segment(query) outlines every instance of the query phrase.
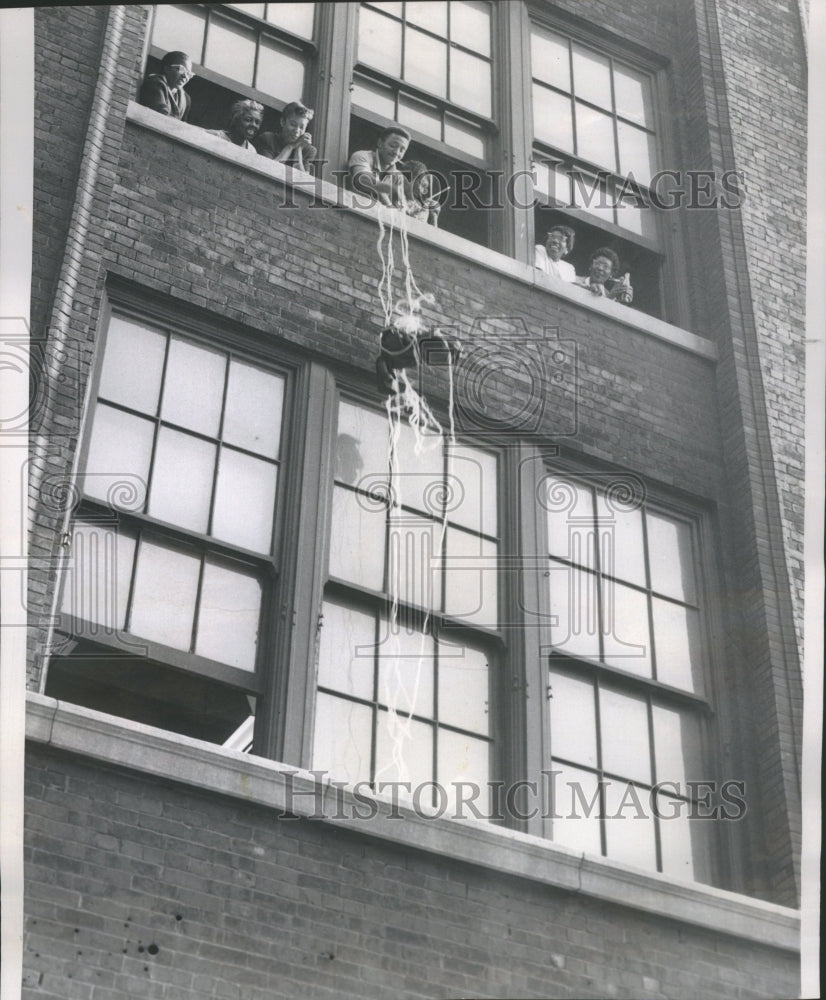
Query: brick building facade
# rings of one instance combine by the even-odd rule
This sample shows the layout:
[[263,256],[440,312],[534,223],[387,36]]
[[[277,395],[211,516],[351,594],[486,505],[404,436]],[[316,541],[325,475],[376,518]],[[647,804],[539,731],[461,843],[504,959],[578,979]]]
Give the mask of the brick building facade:
[[[797,6],[772,2],[562,0],[552,3],[217,5],[40,8],[36,11],[35,235],[31,324],[40,369],[33,413],[30,658],[28,663],[25,998],[122,997],[778,997],[797,993],[800,832],[804,207],[778,194],[777,177],[805,190],[805,57]],[[387,417],[373,372],[384,316],[382,267],[393,250],[393,298],[404,299],[406,273],[430,296],[422,316],[463,347],[452,363],[436,338],[416,384],[453,445],[397,428],[396,505],[387,502]],[[395,120],[413,132],[410,155],[440,170],[451,186],[438,229],[358,200],[340,183],[347,156]],[[314,179],[211,135],[239,96],[262,101],[268,129],[289,99],[315,107],[312,131],[323,162]],[[597,245],[616,247],[632,276],[637,301],[625,307],[535,270],[532,247],[560,220],[578,232],[572,259],[580,275]],[[138,105],[141,81],[168,48],[186,48],[196,66],[188,124]],[[671,209],[639,208],[664,173],[686,196]],[[579,202],[584,184],[615,195],[629,171],[636,179],[614,206],[595,211]],[[568,815],[560,787],[597,797],[598,811]],[[456,819],[464,778],[484,813]]]

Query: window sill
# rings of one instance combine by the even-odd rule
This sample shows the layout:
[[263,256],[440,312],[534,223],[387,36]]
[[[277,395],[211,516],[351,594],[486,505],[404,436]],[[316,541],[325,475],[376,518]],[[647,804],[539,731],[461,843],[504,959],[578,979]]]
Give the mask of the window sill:
[[[411,237],[555,296],[585,310],[605,316],[616,322],[713,362],[718,358],[717,346],[707,339],[613,301],[598,298],[581,288],[553,279],[532,267],[463,238],[409,218],[406,226]],[[387,224],[396,213],[376,206],[364,207],[366,200],[333,185],[234,145],[199,128],[159,114],[134,102],[129,102],[126,119],[140,126],[274,180],[282,185],[317,201],[374,220],[382,218]]]
[[[799,950],[799,914],[794,910],[707,886],[682,882],[603,859],[581,855],[536,837],[468,819],[428,818],[383,796],[362,794],[359,803],[374,802],[378,813],[368,821],[352,814],[355,801],[349,793],[343,793],[344,818],[334,815],[339,807],[332,789],[326,782],[318,786],[309,772],[96,712],[30,692],[27,696],[26,736],[31,741],[217,794],[238,798],[261,807],[285,812],[454,859],[557,888],[780,949]],[[293,776],[292,794],[289,783],[288,775]]]

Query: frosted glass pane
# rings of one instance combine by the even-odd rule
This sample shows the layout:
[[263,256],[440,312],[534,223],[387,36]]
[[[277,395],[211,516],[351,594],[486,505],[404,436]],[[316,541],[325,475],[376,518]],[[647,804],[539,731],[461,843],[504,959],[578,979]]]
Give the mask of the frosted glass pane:
[[132,321],[113,314],[109,324],[99,390],[99,396],[154,416],[157,410],[166,342],[166,335]]
[[600,724],[603,770],[622,777],[649,783],[651,779],[649,732],[647,705],[643,698],[621,693],[603,685],[599,692]]
[[653,240],[657,239],[656,222],[651,209],[639,207],[639,199],[632,194],[622,198],[617,206],[617,224],[630,231]]
[[76,520],[73,526],[69,561],[65,573],[61,604],[61,611],[76,618],[100,624],[106,631],[113,632],[124,628],[135,541],[133,537],[113,529]]
[[326,601],[323,606],[323,619],[319,642],[318,686],[331,688],[367,700],[373,700],[375,625],[373,617],[357,610]]
[[410,128],[417,130],[433,138],[440,140],[442,136],[442,124],[440,112],[423,103],[407,98],[402,94],[399,98],[398,122]]
[[270,553],[277,480],[277,467],[268,462],[248,456],[224,447],[220,455],[212,529],[212,534],[216,537],[248,549],[263,553]]
[[[382,785],[391,782],[410,782],[414,791],[418,785],[433,780],[433,727],[405,716],[381,710],[378,714],[375,777],[377,791],[382,792]],[[405,789],[399,789],[399,799],[403,800],[412,796]],[[430,804],[429,789],[421,799],[422,804]]]
[[486,144],[484,135],[479,128],[469,123],[464,122],[449,115],[445,115],[444,141],[448,144],[453,146],[481,159],[486,158]]
[[654,814],[650,804],[648,791],[623,782],[605,781],[606,815],[605,825],[606,835],[606,854],[611,859],[650,870],[656,870],[656,851]]
[[369,476],[374,482],[377,478],[386,482],[389,465],[388,453],[389,430],[386,416],[342,401],[339,407],[338,432],[336,444],[336,479],[355,486],[362,477]]
[[573,43],[572,47],[574,92],[578,98],[588,101],[610,111],[612,110],[611,95],[610,63],[607,58]]
[[362,5],[359,12],[359,28],[358,61],[381,71],[393,77],[401,78],[402,24]]
[[490,734],[490,674],[487,656],[480,650],[440,641],[438,648],[439,652],[438,675],[438,716],[441,723],[483,734]]
[[662,795],[657,797],[661,843],[662,866],[663,874],[688,881],[696,881],[710,884],[712,880],[712,839],[715,833],[715,824],[703,819],[689,820],[690,808],[687,803]]
[[576,104],[577,154],[585,159],[614,171],[616,168],[616,159],[613,128],[613,118],[578,102]]
[[441,504],[430,495],[442,482],[444,466],[444,454],[442,436],[432,434],[421,435],[418,439],[408,424],[401,424],[395,447],[396,468],[401,478],[397,486],[402,503],[411,505],[437,515],[441,514]]
[[417,25],[443,37],[447,37],[447,2],[443,0],[427,0],[423,2],[419,0],[408,0],[405,10],[405,18],[407,22]]
[[603,630],[605,662],[641,676],[652,677],[652,665],[648,619],[647,599],[645,594],[615,582],[603,580]]
[[226,404],[222,437],[225,442],[276,460],[279,454],[284,392],[284,378],[234,360],[230,364]]
[[[444,815],[451,817],[458,814],[459,818],[472,818],[476,815],[469,803],[473,803],[484,816],[490,816],[490,746],[487,742],[440,728],[437,733],[437,779],[447,795]],[[461,784],[473,786],[469,788],[459,788]]]
[[453,47],[450,57],[450,100],[456,104],[489,118],[492,114],[491,79],[491,67],[489,62]]
[[703,688],[702,677],[702,648],[698,612],[654,597],[652,604],[655,648],[657,656],[657,678],[663,683],[701,693]]
[[553,761],[552,769],[555,773],[552,779],[552,838],[555,843],[571,848],[577,852],[601,856],[600,816],[601,808],[596,774]]
[[312,768],[327,772],[331,777],[352,784],[370,780],[372,713],[371,708],[320,692],[316,695],[316,704]]
[[200,562],[198,558],[143,540],[139,548],[132,610],[129,629],[133,634],[183,650],[189,650],[190,646]]
[[449,521],[491,535],[497,535],[497,508],[498,464],[495,456],[474,448],[455,446],[449,455],[448,470],[449,474],[447,506]]
[[159,4],[154,6],[155,13],[153,27],[152,44],[166,52],[179,50],[187,52],[195,63],[200,63],[203,45],[205,14],[202,10],[194,9],[190,6],[179,6]]
[[571,168],[569,174],[572,191],[572,198],[574,206],[585,210],[606,222],[613,223],[613,214],[612,199],[608,197],[605,182],[588,173]]
[[199,654],[243,669],[254,670],[256,653],[261,600],[261,586],[258,580],[249,575],[207,562],[204,568],[195,651]]
[[603,572],[607,575],[614,575],[643,587],[646,585],[642,515],[642,510],[598,494],[597,499],[597,509],[600,522],[601,554],[601,564]]
[[226,364],[226,357],[223,353],[207,350],[173,337],[170,343],[161,413],[164,420],[213,437],[217,436],[220,421]]
[[388,568],[388,585],[391,595],[405,603],[427,608],[441,608],[441,576],[437,563],[441,555],[442,524],[405,511],[391,513],[389,537]]
[[445,610],[447,614],[463,618],[472,623],[492,629],[498,628],[497,544],[462,531],[448,527],[445,574]]
[[486,56],[490,55],[491,38],[490,15],[490,5],[486,3],[468,2],[464,0],[451,0],[451,23],[450,28],[451,40]]
[[370,503],[365,497],[335,486],[333,495],[330,548],[330,575],[346,580],[377,591],[383,589],[384,567],[385,509],[377,504],[370,504],[370,509],[364,509]]
[[573,131],[570,99],[549,90],[538,84],[532,84],[534,133],[536,138],[558,149],[573,152]]
[[391,119],[395,119],[395,98],[393,92],[388,88],[362,78],[355,77],[352,92],[352,102],[354,106],[373,111],[383,116]]
[[410,28],[405,34],[404,80],[426,91],[443,97],[447,95],[447,44],[414,29]]
[[380,703],[399,712],[433,718],[434,710],[434,690],[433,681],[434,645],[432,637],[398,628],[396,632],[385,635],[379,650],[379,676],[378,699]]
[[210,22],[205,51],[204,65],[218,73],[244,84],[252,85],[255,58],[256,36],[254,31],[224,19],[213,16]]
[[283,3],[269,2],[267,6],[267,20],[272,23],[303,38],[312,39],[315,8],[316,4],[309,2],[297,2]]
[[693,564],[690,526],[686,523],[647,512],[647,529],[652,589],[660,593],[691,603],[697,603]]
[[252,15],[263,19],[266,5],[265,3],[231,3],[228,6],[244,11]]
[[624,175],[633,174],[633,178],[641,185],[648,185],[656,169],[656,151],[653,137],[649,134],[628,124],[618,121],[617,125],[620,163],[619,168],[620,173]]
[[598,765],[597,754],[595,700],[594,685],[590,682],[551,669],[549,676],[550,694],[550,725],[551,753],[554,758],[562,758],[593,767]]
[[264,93],[272,95],[286,102],[300,101],[303,95],[305,70],[302,58],[294,52],[265,37],[260,42],[256,82],[256,88]]
[[154,517],[203,533],[207,531],[211,491],[214,472],[216,447],[211,443],[163,426],[159,431],[149,501],[148,512]]
[[561,37],[534,26],[531,30],[531,72],[534,77],[570,93],[570,62],[567,40]]
[[679,787],[671,790],[686,794],[686,782],[692,780],[702,780],[708,777],[704,772],[702,761],[700,724],[698,719],[690,714],[661,706],[653,706],[653,723],[657,782],[673,782]]
[[614,89],[617,114],[647,128],[653,128],[653,110],[651,96],[650,80],[645,76],[626,68],[615,66],[614,71]]
[[93,428],[82,486],[85,493],[122,509],[139,510],[144,506],[154,430],[153,422],[122,412],[99,402],[95,412]]
[[382,2],[374,2],[369,4],[369,6],[381,10],[398,18],[402,18],[403,4],[398,0],[382,0]]
[[549,581],[551,621],[550,626],[552,644],[555,648],[576,655],[596,659],[600,657],[597,578],[594,574],[554,563],[549,563]]

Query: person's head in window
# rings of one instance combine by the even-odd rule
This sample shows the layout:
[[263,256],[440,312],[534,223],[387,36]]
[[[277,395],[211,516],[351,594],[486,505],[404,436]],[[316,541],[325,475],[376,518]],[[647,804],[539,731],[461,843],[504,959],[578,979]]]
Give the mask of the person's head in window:
[[236,102],[231,106],[228,126],[226,132],[233,143],[243,146],[249,144],[257,134],[262,124],[264,108],[260,103],[248,99]]
[[387,169],[395,165],[403,159],[411,140],[410,133],[398,126],[392,126],[383,130],[379,135],[376,148],[381,168]]
[[562,225],[558,225],[551,228],[548,232],[546,237],[545,246],[546,251],[549,258],[554,261],[558,261],[565,257],[573,250],[575,239],[575,234],[573,229],[567,226]]
[[172,51],[165,54],[161,61],[160,72],[150,74],[143,83],[140,94],[140,103],[161,114],[186,121],[192,101],[184,88],[192,76],[192,63],[188,54],[181,51]]
[[161,62],[161,72],[170,88],[174,90],[180,90],[192,77],[192,61],[188,54],[182,51],[174,51],[165,54]]
[[306,133],[310,122],[314,116],[314,111],[308,108],[299,101],[295,101],[287,104],[282,111],[278,136],[284,144],[294,144],[303,138],[308,142],[312,140]]
[[633,299],[633,291],[627,274],[620,278],[620,262],[616,253],[609,248],[602,247],[594,251],[591,255],[589,263],[589,273],[585,282],[593,294],[604,296],[629,305]]

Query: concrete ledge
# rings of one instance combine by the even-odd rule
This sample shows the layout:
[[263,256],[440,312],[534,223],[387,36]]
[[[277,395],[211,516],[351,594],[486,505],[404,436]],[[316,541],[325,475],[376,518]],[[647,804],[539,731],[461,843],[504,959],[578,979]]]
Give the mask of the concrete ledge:
[[[310,772],[68,704],[31,692],[27,697],[26,736],[30,741],[150,775],[393,842],[414,849],[428,851],[510,875],[739,938],[794,952],[799,950],[799,914],[794,910],[707,886],[676,881],[601,858],[581,855],[542,839],[471,819],[429,818],[382,795],[362,795],[358,798],[315,779]],[[376,813],[368,820],[353,812],[367,806]]]
[[299,207],[295,193],[314,202],[359,215],[376,223],[380,220],[387,226],[399,226],[404,220],[410,237],[561,299],[587,311],[603,315],[612,321],[656,338],[711,362],[718,359],[717,345],[707,339],[613,301],[596,297],[583,288],[553,279],[532,267],[461,237],[407,217],[396,211],[373,203],[368,199],[239,147],[202,129],[160,114],[130,101],[126,118],[135,124],[245,169],[276,181],[283,189],[293,191],[292,205]]

